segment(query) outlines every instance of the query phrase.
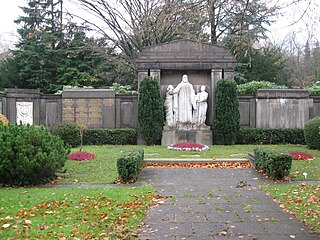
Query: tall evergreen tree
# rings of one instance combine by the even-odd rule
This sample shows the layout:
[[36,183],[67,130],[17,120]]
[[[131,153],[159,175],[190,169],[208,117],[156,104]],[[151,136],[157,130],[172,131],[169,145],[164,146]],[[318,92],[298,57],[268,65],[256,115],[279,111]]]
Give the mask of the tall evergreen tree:
[[245,56],[245,53],[237,55],[237,59],[239,63],[237,67],[237,73],[235,80],[239,83],[243,83],[253,81],[266,81],[273,82],[279,85],[286,85],[289,76],[286,69],[286,58],[284,54],[280,48],[272,45],[268,45],[258,49],[253,49],[250,56]]
[[64,35],[62,27],[62,0],[51,0],[47,1],[41,0],[36,0],[32,1],[29,1],[27,7],[21,7],[25,15],[20,17],[15,22],[21,26],[18,30],[20,37],[20,42],[16,45],[17,49],[14,52],[15,59],[18,67],[19,82],[17,87],[30,88],[39,88],[44,90],[45,92],[50,91],[51,84],[53,84],[58,75],[58,70],[62,57],[63,53]]
[[111,71],[114,67],[105,57],[106,53],[105,42],[86,37],[86,27],[79,26],[67,20],[62,11],[63,0],[52,0],[48,1],[40,0],[29,1],[28,7],[23,7],[24,16],[19,17],[16,23],[20,24],[18,31],[21,38],[18,44],[16,45],[17,49],[13,51],[18,73],[18,80],[15,85],[16,87],[29,88],[38,88],[47,93],[51,93],[61,89],[63,85],[82,86],[98,86],[104,84],[107,77],[104,72]]
[[216,135],[222,140],[223,144],[229,145],[235,143],[236,137],[238,132],[240,128],[240,121],[239,104],[237,96],[237,85],[235,81],[231,80],[221,80],[217,82],[217,87],[215,93],[215,102],[214,117],[215,115],[214,124],[214,130]]
[[161,139],[164,119],[163,101],[160,94],[160,87],[158,82],[154,78],[150,77],[146,77],[141,81],[139,89],[138,114],[138,120],[141,133],[145,142],[149,145],[159,144]]

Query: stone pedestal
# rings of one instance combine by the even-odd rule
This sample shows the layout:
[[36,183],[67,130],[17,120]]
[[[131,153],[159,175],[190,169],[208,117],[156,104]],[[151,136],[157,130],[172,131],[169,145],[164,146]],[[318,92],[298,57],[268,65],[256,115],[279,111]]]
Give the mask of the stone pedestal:
[[188,130],[179,130],[175,128],[166,126],[163,128],[161,145],[163,146],[167,146],[180,142],[192,142],[199,143],[207,145],[212,145],[213,143],[212,132],[210,129],[210,127],[206,126],[196,128]]

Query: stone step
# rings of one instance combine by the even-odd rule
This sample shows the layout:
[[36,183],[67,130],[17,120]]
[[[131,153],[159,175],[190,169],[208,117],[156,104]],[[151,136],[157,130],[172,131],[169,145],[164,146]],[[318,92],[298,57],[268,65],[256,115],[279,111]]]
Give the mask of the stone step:
[[231,162],[248,162],[248,159],[244,158],[216,158],[218,159],[205,158],[199,159],[201,158],[194,159],[196,158],[145,158],[144,161],[144,163],[149,164],[158,163],[212,163]]

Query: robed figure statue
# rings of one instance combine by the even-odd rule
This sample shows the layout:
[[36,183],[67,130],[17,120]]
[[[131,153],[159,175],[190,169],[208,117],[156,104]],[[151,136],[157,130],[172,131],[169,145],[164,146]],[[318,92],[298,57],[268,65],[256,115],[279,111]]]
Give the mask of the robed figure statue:
[[188,124],[192,124],[193,122],[193,111],[196,107],[195,94],[195,92],[191,83],[189,83],[187,75],[183,75],[182,80],[173,91],[174,95],[174,105],[173,110],[175,114],[175,122],[180,125]]

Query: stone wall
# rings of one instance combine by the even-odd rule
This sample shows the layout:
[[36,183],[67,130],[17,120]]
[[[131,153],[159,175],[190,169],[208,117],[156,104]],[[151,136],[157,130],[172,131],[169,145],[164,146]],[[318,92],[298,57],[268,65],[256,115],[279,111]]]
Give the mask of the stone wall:
[[242,127],[259,128],[303,128],[309,119],[320,115],[320,96],[310,96],[306,90],[284,89],[258,89],[256,95],[249,95],[239,96],[240,115],[241,117],[240,122]]
[[33,124],[38,125],[43,125],[49,127],[53,126],[61,122],[62,107],[61,95],[42,95],[39,90],[27,89],[6,89],[4,93],[1,97],[0,108],[0,112],[6,115],[9,120],[13,123],[17,123],[17,104],[22,103],[31,103],[33,107],[32,116],[31,115]]
[[60,94],[55,95],[51,94],[42,94],[39,90],[29,89],[6,89],[0,101],[0,113],[5,114],[12,123],[17,123],[17,103],[23,102],[32,103],[32,120],[34,125],[43,125],[47,127],[58,125],[62,123],[77,124],[86,126],[90,128],[137,128],[137,101],[138,97],[135,95],[115,95],[114,91],[109,89],[93,89],[67,90]]
[[76,124],[90,128],[115,128],[115,94],[113,90],[105,89],[95,89],[97,90],[89,89],[78,89],[74,90],[69,90],[63,91],[62,96],[62,122],[68,124],[76,123]]
[[238,96],[239,104],[240,120],[240,124],[242,127],[255,128],[256,126],[256,104],[255,96],[253,95],[240,95]]
[[310,118],[314,118],[315,117],[320,116],[320,95],[310,95],[310,100],[311,98],[313,102],[313,106],[311,110],[310,111]]
[[116,116],[115,120],[116,128],[137,128],[138,124],[138,96],[136,95],[117,95],[115,96],[116,106]]
[[[96,90],[71,90],[65,91],[60,95],[48,95],[42,94],[39,90],[21,89],[6,89],[4,93],[0,98],[0,113],[5,114],[11,123],[16,123],[17,117],[17,103],[25,102],[33,104],[33,123],[37,125],[43,125],[49,127],[63,123],[73,123],[84,124],[91,128],[137,128],[138,99],[137,95],[117,95],[111,90],[106,89]],[[307,91],[301,90],[264,90],[262,89],[257,91],[256,95],[242,95],[238,97],[239,101],[240,121],[242,127],[256,128],[303,128],[305,124],[309,119],[320,116],[320,95],[309,95]],[[207,121],[207,125],[211,125],[211,121]]]
[[61,123],[62,121],[62,102],[61,95],[43,95],[40,100],[41,111],[40,112],[40,124],[45,126],[47,127],[51,127]]
[[256,128],[303,128],[310,118],[310,110],[313,106],[313,101],[309,97],[309,93],[305,90],[280,90],[274,89],[264,90],[262,89],[257,91],[256,96]]
[[2,110],[4,115],[8,118],[11,123],[17,123],[17,119],[18,113],[17,109],[19,104],[29,104],[32,106],[30,114],[25,117],[31,119],[31,123],[37,125],[44,124],[40,121],[44,118],[40,118],[40,115],[45,116],[41,107],[41,94],[39,90],[35,89],[31,89],[27,90],[23,89],[5,89],[4,93],[4,97],[2,99]]

